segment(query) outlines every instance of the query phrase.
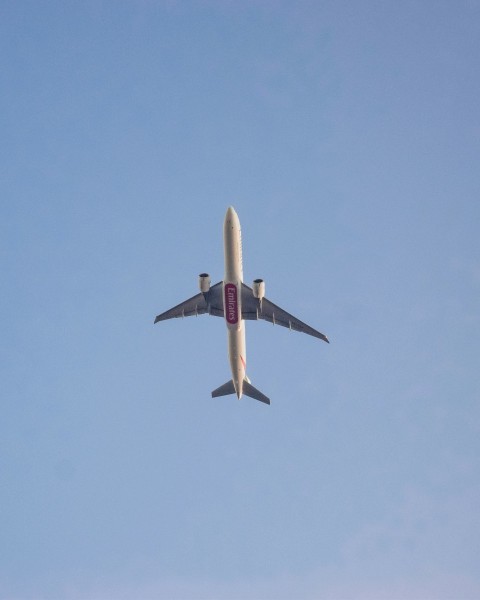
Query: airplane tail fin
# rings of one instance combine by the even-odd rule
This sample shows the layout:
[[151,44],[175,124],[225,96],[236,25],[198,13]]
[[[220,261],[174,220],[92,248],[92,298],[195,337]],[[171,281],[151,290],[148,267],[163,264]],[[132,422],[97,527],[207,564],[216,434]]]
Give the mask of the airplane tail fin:
[[[252,385],[246,376],[243,382],[243,393],[247,396],[262,402],[266,404],[270,405],[270,399]],[[216,397],[228,395],[233,394],[237,394],[234,385],[233,380],[229,381],[213,391],[211,392],[212,397]]]
[[213,391],[211,392],[212,397],[216,397],[233,394],[237,394],[234,385],[233,380],[231,380],[229,381]]
[[243,393],[248,396],[264,403],[270,405],[270,399],[261,392],[254,387],[246,378],[243,383]]

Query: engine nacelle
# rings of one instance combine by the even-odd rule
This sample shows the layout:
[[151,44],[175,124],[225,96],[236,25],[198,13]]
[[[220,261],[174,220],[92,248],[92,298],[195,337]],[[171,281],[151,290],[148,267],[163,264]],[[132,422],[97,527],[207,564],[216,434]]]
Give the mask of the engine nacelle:
[[253,296],[261,301],[263,298],[265,294],[265,284],[264,280],[260,279],[256,279],[253,283]]
[[201,273],[199,276],[199,287],[202,293],[206,293],[209,292],[211,279],[208,273]]

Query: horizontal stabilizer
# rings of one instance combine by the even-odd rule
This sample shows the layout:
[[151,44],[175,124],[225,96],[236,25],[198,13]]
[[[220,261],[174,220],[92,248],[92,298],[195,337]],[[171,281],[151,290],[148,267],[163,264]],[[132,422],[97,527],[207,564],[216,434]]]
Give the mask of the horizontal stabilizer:
[[236,394],[236,392],[233,381],[232,379],[212,392],[212,397],[216,397],[233,394]]
[[254,387],[246,378],[243,383],[243,393],[247,396],[267,404],[270,405],[270,399],[261,392]]

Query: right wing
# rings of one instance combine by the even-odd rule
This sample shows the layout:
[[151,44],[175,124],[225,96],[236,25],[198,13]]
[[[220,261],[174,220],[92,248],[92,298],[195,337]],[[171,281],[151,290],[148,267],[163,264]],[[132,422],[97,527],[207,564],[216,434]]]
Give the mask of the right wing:
[[209,288],[211,289],[206,294],[200,293],[193,297],[166,311],[156,317],[154,323],[172,318],[185,317],[208,313],[215,316],[224,316],[222,285],[222,281]]
[[329,343],[327,336],[313,328],[264,297],[261,302],[253,296],[253,289],[242,282],[242,319],[255,320],[261,319],[290,329],[296,331],[305,333]]

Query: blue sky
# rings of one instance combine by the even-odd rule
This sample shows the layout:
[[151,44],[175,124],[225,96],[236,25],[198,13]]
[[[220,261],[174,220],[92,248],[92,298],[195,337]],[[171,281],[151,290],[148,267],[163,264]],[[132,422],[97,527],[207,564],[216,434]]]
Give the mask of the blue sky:
[[[480,5],[479,1],[331,2],[152,2],[0,2],[1,259],[0,594],[1,600],[79,599],[471,599],[480,597],[480,411],[479,407],[480,177]],[[331,345],[263,323],[247,323],[248,372],[253,383],[273,400],[270,408],[247,398],[210,398],[210,392],[229,378],[224,322],[208,317],[152,325],[155,315],[197,292],[197,273],[208,271],[214,283],[223,277],[222,222],[229,204],[235,205],[243,228],[245,281],[265,278],[267,297],[330,336]]]

